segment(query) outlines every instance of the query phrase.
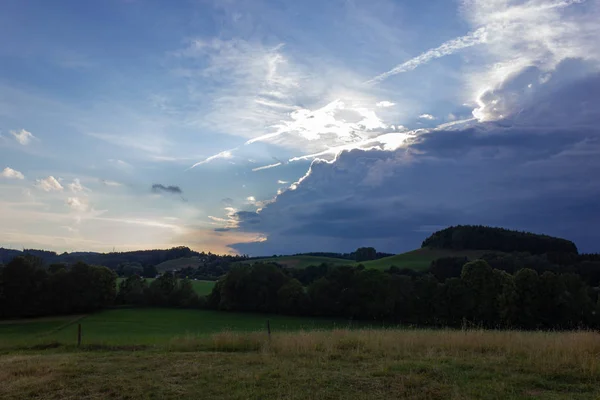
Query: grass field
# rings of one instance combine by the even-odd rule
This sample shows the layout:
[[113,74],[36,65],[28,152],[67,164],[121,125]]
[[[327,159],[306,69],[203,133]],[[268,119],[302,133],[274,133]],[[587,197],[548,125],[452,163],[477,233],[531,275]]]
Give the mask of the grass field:
[[600,343],[597,332],[564,333],[432,330],[379,330],[367,329],[302,332],[295,333],[275,331],[269,341],[264,332],[254,333],[225,332],[198,336],[190,335],[167,339],[159,346],[150,348],[63,347],[45,350],[9,351],[0,355],[0,399],[36,398],[41,399],[195,399],[199,398],[238,399],[392,399],[600,399]]
[[334,319],[317,319],[272,315],[268,316],[248,313],[230,313],[205,310],[167,309],[153,308],[130,308],[103,311],[86,317],[43,319],[39,322],[32,320],[23,322],[19,321],[6,322],[0,325],[0,348],[23,347],[45,343],[75,344],[77,336],[77,323],[82,324],[83,344],[98,344],[115,346],[126,345],[152,345],[163,344],[174,338],[189,335],[203,335],[225,331],[266,331],[266,324],[269,319],[272,331],[328,329],[344,327],[348,325],[344,320]]
[[274,262],[290,268],[305,268],[309,266],[317,266],[323,263],[334,265],[352,265],[356,263],[352,260],[350,260],[328,257],[306,256],[283,256],[274,258],[254,259],[243,263],[265,262],[263,263]]
[[491,252],[488,250],[454,250],[431,248],[422,248],[396,255],[362,263],[366,268],[370,268],[383,270],[395,265],[400,268],[406,268],[413,269],[418,271],[427,269],[434,260],[444,257],[467,257],[470,259],[475,259],[486,253]]
[[[195,291],[199,295],[208,295],[212,290],[216,282],[214,281],[206,281],[200,280],[196,281],[192,280],[192,285]],[[148,284],[154,280],[154,278],[145,278]],[[117,286],[118,284],[126,278],[117,278]]]
[[187,267],[196,268],[201,264],[199,257],[190,257],[188,258],[180,258],[166,261],[161,263],[156,266],[157,271],[162,273],[163,272],[177,270],[182,269]]

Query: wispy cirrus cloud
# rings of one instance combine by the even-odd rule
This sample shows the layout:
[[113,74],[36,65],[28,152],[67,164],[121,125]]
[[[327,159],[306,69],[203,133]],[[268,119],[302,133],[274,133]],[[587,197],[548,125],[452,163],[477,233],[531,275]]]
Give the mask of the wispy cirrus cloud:
[[279,166],[283,164],[281,162],[277,162],[277,163],[272,164],[259,167],[253,168],[252,171],[254,172],[258,171],[263,170],[274,168]]
[[18,143],[24,146],[25,146],[31,143],[36,137],[30,132],[24,129],[21,129],[17,131],[10,131],[10,133]]
[[480,28],[463,36],[450,40],[435,48],[429,50],[395,67],[388,71],[376,76],[364,83],[369,84],[376,84],[392,76],[413,70],[421,65],[431,61],[454,53],[460,50],[486,42],[487,38],[487,32],[485,28]]
[[123,184],[118,182],[109,180],[101,179],[100,181],[103,185],[113,187],[118,187],[123,186]]
[[219,159],[228,159],[233,158],[233,156],[232,152],[236,150],[237,149],[233,149],[229,150],[226,150],[212,156],[208,157],[205,159],[192,165],[189,169],[192,169],[198,166],[209,163],[210,162]]
[[433,115],[425,113],[426,114],[423,114],[419,115],[418,119],[434,120],[436,119]]

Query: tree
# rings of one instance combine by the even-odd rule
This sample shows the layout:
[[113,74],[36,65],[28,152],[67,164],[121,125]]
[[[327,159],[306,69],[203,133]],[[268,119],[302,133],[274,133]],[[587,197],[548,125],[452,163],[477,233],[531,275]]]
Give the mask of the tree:
[[355,255],[355,259],[357,262],[361,262],[365,261],[374,260],[376,259],[377,255],[376,249],[372,247],[361,247],[356,250]]
[[488,263],[483,260],[475,260],[464,265],[461,275],[461,279],[469,291],[473,300],[472,307],[467,317],[476,323],[480,323],[487,326],[491,326],[498,321],[497,304],[497,299],[499,292],[499,288],[492,269]]
[[429,273],[433,274],[438,280],[442,282],[449,278],[457,277],[461,277],[462,267],[469,261],[467,257],[442,257],[431,262],[429,269]]
[[140,305],[145,304],[145,293],[148,288],[146,281],[137,275],[133,275],[123,280],[119,285],[119,289],[117,299],[117,303],[121,304]]
[[308,312],[308,298],[302,285],[297,279],[291,279],[282,286],[281,286],[277,293],[279,312],[291,315],[302,315]]
[[448,278],[440,287],[439,301],[437,307],[437,313],[442,321],[451,326],[460,326],[466,316],[468,316],[473,306],[473,301],[467,288],[461,279],[457,278]]
[[515,275],[514,280],[516,295],[516,307],[518,311],[514,320],[518,326],[529,329],[537,327],[540,322],[539,308],[540,304],[539,300],[540,286],[539,276],[536,271],[528,268],[520,269]]
[[142,276],[145,278],[155,278],[158,274],[158,272],[155,266],[153,265],[147,265],[143,267],[143,269]]
[[5,317],[29,317],[43,314],[44,304],[41,303],[44,296],[45,282],[47,276],[46,271],[34,264],[35,259],[28,257],[16,257],[0,270],[0,316]]

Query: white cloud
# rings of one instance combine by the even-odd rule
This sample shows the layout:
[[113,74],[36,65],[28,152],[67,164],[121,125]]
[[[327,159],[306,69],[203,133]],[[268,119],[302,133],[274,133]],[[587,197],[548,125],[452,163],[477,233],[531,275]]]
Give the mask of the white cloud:
[[277,183],[280,184],[285,184],[289,183],[288,181],[280,180],[278,180]]
[[123,186],[121,183],[115,181],[107,180],[101,179],[103,180],[100,180],[101,183],[106,186],[116,187]]
[[74,193],[76,193],[84,191],[89,191],[89,189],[83,186],[78,178],[75,178],[71,184],[70,182],[67,186],[70,191]]
[[254,203],[256,202],[256,198],[253,196],[248,196],[246,199],[246,201],[250,203]]
[[423,64],[427,63],[432,60],[452,54],[459,50],[483,43],[486,41],[487,32],[485,28],[481,28],[464,36],[450,40],[435,48],[429,50],[405,62],[382,74],[378,75],[366,82],[368,84],[374,84],[382,81],[394,75],[412,70]]
[[375,104],[377,105],[375,106],[385,108],[391,107],[395,105],[395,103],[388,101],[381,101]]
[[88,210],[89,208],[88,200],[84,198],[78,197],[70,197],[66,200],[66,204],[72,209],[76,211],[84,212]]
[[48,176],[47,178],[41,179],[37,179],[36,182],[35,186],[42,190],[47,191],[45,192],[57,191],[61,191],[63,190],[63,186],[61,185],[57,179],[52,176]]
[[282,165],[281,161],[276,163],[260,167],[254,168],[251,170],[254,172],[258,171],[273,168]]
[[421,119],[434,120],[436,119],[433,115],[425,113],[426,114],[422,114],[417,118]]
[[228,159],[233,158],[232,151],[235,150],[234,148],[233,150],[229,150],[223,151],[215,155],[209,157],[202,161],[196,163],[189,168],[190,169],[197,167],[197,166],[205,164],[218,159]]
[[24,130],[26,129],[22,129],[18,131],[10,131],[10,133],[15,139],[19,143],[24,146],[29,144],[35,137],[31,132]]
[[148,134],[141,136],[133,136],[125,132],[117,134],[102,133],[96,132],[88,132],[85,133],[91,137],[122,147],[131,148],[152,154],[160,154],[168,144],[167,140],[157,134]]
[[17,179],[22,180],[24,179],[24,175],[20,172],[9,167],[6,167],[2,172],[0,175],[1,176],[8,179]]
[[122,169],[131,169],[132,167],[132,165],[122,160],[118,159],[108,159],[108,161],[110,164]]
[[[485,69],[468,73],[468,83],[478,105],[472,114],[481,121],[499,119],[519,109],[518,105],[511,104],[509,108],[496,107],[492,102],[498,98],[489,95],[501,87],[506,80],[528,68],[535,67],[540,71],[540,83],[546,81],[558,64],[569,58],[580,58],[584,60],[593,60],[597,65],[600,58],[600,45],[596,38],[600,36],[600,26],[597,22],[600,17],[600,10],[597,4],[578,0],[550,1],[529,0],[516,5],[508,5],[503,0],[470,0],[465,7],[465,14],[470,23],[476,26],[484,26],[488,33],[488,41],[485,47],[485,55],[488,62]],[[521,96],[521,93],[513,93],[509,96]],[[523,82],[524,89],[531,82]]]

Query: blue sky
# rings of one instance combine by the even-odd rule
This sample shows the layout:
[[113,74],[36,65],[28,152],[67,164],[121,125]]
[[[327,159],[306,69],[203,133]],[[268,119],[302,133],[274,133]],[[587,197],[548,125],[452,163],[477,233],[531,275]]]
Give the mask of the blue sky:
[[0,9],[0,101],[0,246],[45,248],[61,251],[153,248],[186,245],[199,250],[264,254],[310,251],[350,251],[361,245],[373,245],[383,251],[398,252],[416,247],[433,230],[455,223],[483,223],[561,235],[574,240],[583,251],[597,251],[600,210],[593,200],[598,193],[600,99],[599,88],[599,1],[552,0],[384,1],[205,1],[107,0],[102,2],[5,0]]

